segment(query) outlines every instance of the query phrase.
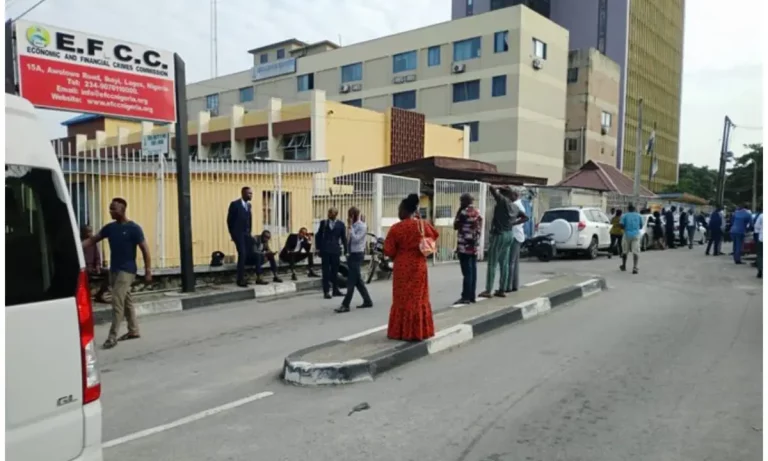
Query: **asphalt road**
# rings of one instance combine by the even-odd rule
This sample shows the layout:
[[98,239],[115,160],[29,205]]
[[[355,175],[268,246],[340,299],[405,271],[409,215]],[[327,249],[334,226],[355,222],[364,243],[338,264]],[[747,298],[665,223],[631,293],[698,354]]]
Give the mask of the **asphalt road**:
[[[610,290],[520,325],[504,329],[452,351],[422,359],[379,377],[375,382],[335,388],[309,389],[284,385],[276,378],[284,356],[297,349],[387,323],[390,287],[385,282],[371,286],[377,308],[339,316],[330,311],[336,304],[311,295],[264,304],[242,303],[188,313],[153,317],[142,322],[143,338],[100,353],[104,388],[104,433],[106,461],[127,460],[433,460],[437,461],[674,460],[758,460],[762,451],[762,286],[749,266],[734,266],[727,257],[704,257],[702,248],[643,253],[640,275],[617,272],[617,260],[533,262],[524,265],[524,283],[565,272],[607,275]],[[458,266],[433,267],[430,276],[433,305],[437,308],[457,299]],[[369,403],[370,409],[349,414],[361,402]]]

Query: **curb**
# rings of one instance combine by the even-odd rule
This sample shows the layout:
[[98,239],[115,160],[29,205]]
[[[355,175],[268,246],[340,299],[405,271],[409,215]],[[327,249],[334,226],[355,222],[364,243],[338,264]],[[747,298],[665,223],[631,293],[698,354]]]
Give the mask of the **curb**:
[[291,354],[285,359],[281,376],[285,382],[301,386],[315,386],[349,384],[373,380],[375,376],[412,361],[452,348],[505,326],[548,313],[552,309],[573,301],[595,295],[607,289],[605,278],[599,277],[552,292],[545,296],[532,299],[439,331],[435,336],[425,341],[413,343],[405,343],[384,351],[369,356],[341,362],[327,363],[312,363],[302,360],[308,353],[383,330],[386,326],[379,327],[354,335],[300,350]]
[[[136,314],[139,317],[191,310],[221,304],[251,300],[267,300],[291,297],[299,293],[321,288],[321,279],[314,280],[304,280],[296,282],[286,282],[248,288],[216,292],[199,295],[191,295],[186,298],[182,295],[168,299],[162,299],[143,302],[135,304]],[[108,307],[93,310],[94,320],[96,325],[112,322],[112,309]]]

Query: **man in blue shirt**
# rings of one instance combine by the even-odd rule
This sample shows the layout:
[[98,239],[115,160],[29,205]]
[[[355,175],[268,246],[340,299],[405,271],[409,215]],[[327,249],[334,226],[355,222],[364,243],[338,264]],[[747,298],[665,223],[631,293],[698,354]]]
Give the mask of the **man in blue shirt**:
[[[110,215],[114,221],[106,225],[96,234],[83,241],[83,248],[89,248],[104,239],[108,240],[110,251],[110,281],[112,292],[113,319],[108,338],[103,346],[106,350],[115,347],[118,341],[140,338],[140,336],[131,294],[131,286],[137,274],[136,255],[138,246],[143,256],[145,269],[145,283],[151,282],[151,261],[149,249],[140,226],[126,217],[127,202],[121,198],[113,198],[109,208]],[[128,333],[117,339],[117,333],[125,315],[128,326]]]
[[733,215],[733,218],[730,232],[733,243],[733,257],[735,264],[742,264],[741,257],[744,239],[747,230],[751,228],[752,222],[752,215],[747,206],[740,206]]
[[627,213],[622,214],[619,224],[624,231],[622,242],[622,263],[620,267],[620,271],[626,271],[626,263],[628,254],[633,254],[633,274],[637,274],[640,249],[640,234],[643,224],[642,216],[637,212],[635,206],[630,203]]

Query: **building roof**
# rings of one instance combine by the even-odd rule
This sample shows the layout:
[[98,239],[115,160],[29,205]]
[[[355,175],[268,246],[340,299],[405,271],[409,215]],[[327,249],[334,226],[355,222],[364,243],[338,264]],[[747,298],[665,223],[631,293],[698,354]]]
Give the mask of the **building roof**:
[[[564,187],[572,187],[617,193],[623,195],[633,195],[634,181],[613,165],[589,160],[577,171],[568,176],[558,183],[557,186]],[[640,187],[640,195],[644,197],[655,197],[654,193],[642,185]]]
[[687,203],[693,203],[698,204],[705,205],[709,204],[709,201],[703,198],[696,196],[692,194],[679,192],[674,192],[672,193],[667,193],[657,194],[658,198],[663,199],[672,200],[676,200]]
[[[431,186],[436,178],[442,179],[472,181],[480,181],[498,185],[522,185],[526,184],[541,185],[546,185],[548,179],[539,177],[520,175],[498,172],[495,165],[475,160],[447,157],[427,157],[408,162],[381,167],[361,172],[365,173],[376,173],[396,175],[420,179],[425,184]],[[342,184],[354,180],[355,175],[360,173],[336,178],[335,183]]]
[[106,116],[99,114],[81,114],[61,122],[61,125],[68,126],[75,125],[92,121],[100,119]]
[[255,48],[248,51],[248,53],[253,54],[259,53],[259,52],[277,47],[289,45],[297,45],[303,47],[309,46],[308,44],[302,41],[295,38],[289,39],[267,45]]

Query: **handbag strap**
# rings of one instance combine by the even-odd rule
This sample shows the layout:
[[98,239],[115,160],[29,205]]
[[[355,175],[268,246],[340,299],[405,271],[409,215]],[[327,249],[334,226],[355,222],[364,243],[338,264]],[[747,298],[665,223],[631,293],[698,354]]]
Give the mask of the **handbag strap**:
[[422,238],[424,237],[424,230],[422,220],[417,218],[413,218],[417,220],[418,224],[419,231]]

